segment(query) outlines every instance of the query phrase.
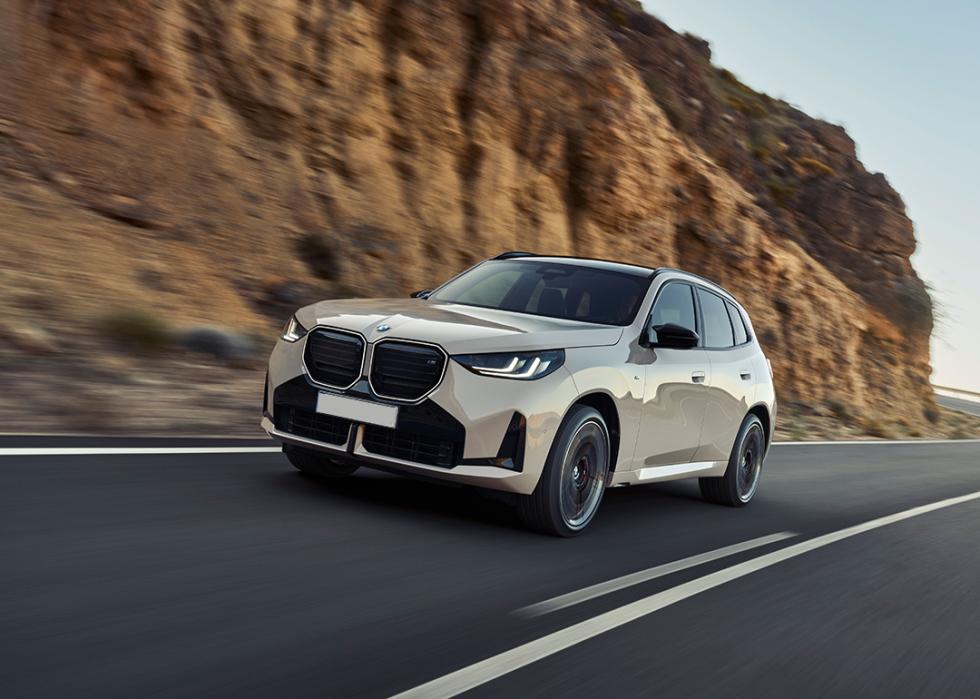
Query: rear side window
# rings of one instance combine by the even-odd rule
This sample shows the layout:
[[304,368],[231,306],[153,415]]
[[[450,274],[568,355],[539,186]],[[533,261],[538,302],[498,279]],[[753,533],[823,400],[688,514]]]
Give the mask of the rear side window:
[[667,284],[659,293],[651,318],[650,327],[671,323],[696,331],[696,317],[693,293],[693,289],[690,285],[676,282]]
[[704,347],[709,348],[730,348],[734,346],[734,337],[732,325],[724,299],[717,295],[699,288],[698,292],[704,324]]
[[740,345],[748,342],[748,335],[744,320],[742,315],[734,304],[726,300],[726,305],[734,332],[735,345]]

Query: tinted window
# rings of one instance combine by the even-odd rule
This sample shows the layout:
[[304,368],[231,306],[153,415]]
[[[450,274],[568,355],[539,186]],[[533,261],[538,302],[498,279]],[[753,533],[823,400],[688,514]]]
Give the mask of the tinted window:
[[748,336],[744,321],[740,312],[732,303],[726,301],[726,305],[734,332],[735,344],[740,345],[748,342]]
[[456,302],[461,303],[488,306],[497,306],[501,304],[507,294],[520,276],[520,270],[503,268],[495,270],[491,273],[477,280],[470,286],[460,292]]
[[712,293],[698,289],[698,294],[701,306],[704,326],[704,346],[710,348],[727,348],[734,346],[734,339],[732,327],[724,299]]
[[668,283],[659,293],[651,318],[650,328],[669,323],[673,323],[692,330],[696,330],[696,317],[692,287],[686,284],[676,283]]
[[650,283],[649,273],[634,273],[602,269],[572,264],[537,261],[530,259],[489,261],[450,281],[429,298],[439,301],[611,325],[628,325],[633,319]]

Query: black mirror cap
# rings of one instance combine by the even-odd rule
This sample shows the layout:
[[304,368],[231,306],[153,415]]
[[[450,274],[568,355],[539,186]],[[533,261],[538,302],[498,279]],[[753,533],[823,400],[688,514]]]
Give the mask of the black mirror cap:
[[428,290],[422,290],[416,291],[411,294],[411,298],[416,298],[425,299],[429,297],[434,291],[430,289]]
[[651,347],[657,347],[677,349],[690,349],[698,346],[700,337],[696,331],[674,323],[667,323],[651,327],[648,332],[648,342]]

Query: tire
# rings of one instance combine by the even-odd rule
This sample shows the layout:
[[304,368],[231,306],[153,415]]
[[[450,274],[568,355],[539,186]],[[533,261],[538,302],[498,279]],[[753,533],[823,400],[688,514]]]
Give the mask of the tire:
[[572,408],[560,427],[537,485],[533,494],[521,497],[520,506],[522,519],[527,526],[542,533],[563,537],[576,536],[586,529],[598,511],[610,466],[611,447],[608,429],[600,413],[592,407],[577,405]]
[[762,423],[756,415],[750,414],[743,421],[734,444],[724,477],[699,478],[699,485],[702,496],[707,501],[732,507],[743,507],[749,503],[757,491],[766,450],[766,436]]
[[346,477],[354,473],[358,468],[358,464],[341,463],[319,452],[289,445],[285,450],[285,454],[292,465],[306,475],[322,480],[334,480]]

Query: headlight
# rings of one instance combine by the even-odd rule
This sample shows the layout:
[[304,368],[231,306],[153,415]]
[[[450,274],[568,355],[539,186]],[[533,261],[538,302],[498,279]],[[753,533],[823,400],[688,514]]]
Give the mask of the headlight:
[[550,374],[562,366],[565,358],[564,349],[522,353],[503,353],[455,355],[453,359],[472,372],[486,376],[523,380],[539,379]]
[[281,334],[282,339],[288,342],[294,342],[300,339],[308,333],[307,329],[302,326],[298,321],[294,315],[285,325],[282,335]]

